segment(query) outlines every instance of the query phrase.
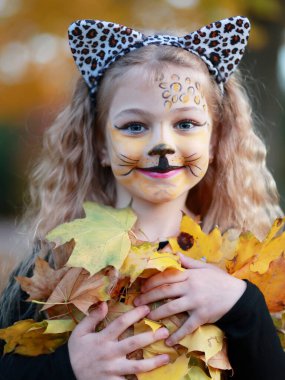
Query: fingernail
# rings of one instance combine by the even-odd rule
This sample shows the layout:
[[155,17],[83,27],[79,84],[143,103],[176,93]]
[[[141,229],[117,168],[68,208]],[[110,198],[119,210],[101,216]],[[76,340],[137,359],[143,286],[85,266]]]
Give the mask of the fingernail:
[[155,338],[162,339],[167,338],[169,336],[169,332],[167,328],[162,328],[158,329],[155,333]]
[[145,314],[148,314],[150,312],[150,308],[148,306],[144,306],[144,310]]
[[168,339],[165,341],[166,345],[170,346],[174,345],[174,343],[172,339]]
[[164,354],[160,356],[163,363],[168,363],[169,361],[169,356],[166,354]]

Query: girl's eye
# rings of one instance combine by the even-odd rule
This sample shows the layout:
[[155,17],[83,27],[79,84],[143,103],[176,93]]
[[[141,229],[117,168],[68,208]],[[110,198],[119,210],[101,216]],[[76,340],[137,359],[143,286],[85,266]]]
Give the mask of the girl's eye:
[[193,128],[195,125],[192,121],[184,120],[186,121],[181,121],[176,124],[175,127],[177,129],[181,131],[187,131]]
[[203,123],[203,124],[190,120],[183,120],[175,124],[175,128],[181,131],[185,131],[186,132],[196,127],[201,127],[205,125],[207,123]]
[[127,124],[120,127],[116,126],[114,127],[120,130],[124,131],[128,134],[137,135],[135,134],[140,134],[146,131],[147,129],[144,124],[136,122],[132,122]]

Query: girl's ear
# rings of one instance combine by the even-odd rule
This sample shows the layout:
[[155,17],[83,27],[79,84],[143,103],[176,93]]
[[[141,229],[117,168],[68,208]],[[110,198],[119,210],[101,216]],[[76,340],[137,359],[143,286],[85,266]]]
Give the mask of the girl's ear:
[[110,158],[109,155],[108,151],[106,147],[103,147],[100,154],[101,165],[102,167],[106,167],[111,166]]

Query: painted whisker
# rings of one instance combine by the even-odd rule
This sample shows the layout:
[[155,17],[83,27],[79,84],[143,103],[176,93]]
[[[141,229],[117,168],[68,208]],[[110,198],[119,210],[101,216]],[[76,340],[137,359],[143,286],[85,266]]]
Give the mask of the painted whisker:
[[122,176],[126,176],[132,172],[135,168],[134,166],[133,168],[132,168],[126,173],[125,174],[121,174]]
[[121,158],[118,158],[123,162],[129,164],[135,164],[135,162],[129,162]]
[[189,158],[197,154],[198,153],[194,153],[188,156],[183,157],[185,158]]
[[122,154],[120,154],[121,156],[130,161],[137,162],[140,160],[136,160],[128,157]]
[[190,171],[195,177],[199,177],[199,176],[195,174],[191,167],[192,166],[188,166],[188,167]]

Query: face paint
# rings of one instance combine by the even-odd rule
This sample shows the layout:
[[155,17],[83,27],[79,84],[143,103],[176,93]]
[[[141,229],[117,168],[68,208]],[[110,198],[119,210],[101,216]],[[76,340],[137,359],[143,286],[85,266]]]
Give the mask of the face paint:
[[[137,68],[133,68],[126,75],[114,95],[109,112],[106,128],[106,142],[109,161],[118,186],[122,187],[129,193],[132,198],[141,198],[154,203],[170,201],[187,192],[202,179],[208,169],[211,133],[211,118],[201,92],[203,85],[196,81],[200,86],[200,91],[190,79],[191,73],[197,78],[189,69],[179,67],[174,75],[170,68],[166,69],[160,82],[151,84],[145,80]],[[199,98],[199,102],[195,102],[195,97]]]
[[[185,77],[183,81],[178,74],[173,74],[170,76],[171,80],[170,82],[165,81],[165,76],[163,76],[164,81],[158,84],[159,88],[163,90],[162,95],[163,100],[164,98],[164,105],[167,110],[170,110],[175,103],[180,102],[185,104],[189,102],[191,96],[193,98],[195,103],[198,105],[202,102],[200,98],[204,97],[200,91],[201,86],[199,82],[195,82],[195,85],[190,85],[191,81],[190,77]],[[206,103],[204,101],[203,105]]]

